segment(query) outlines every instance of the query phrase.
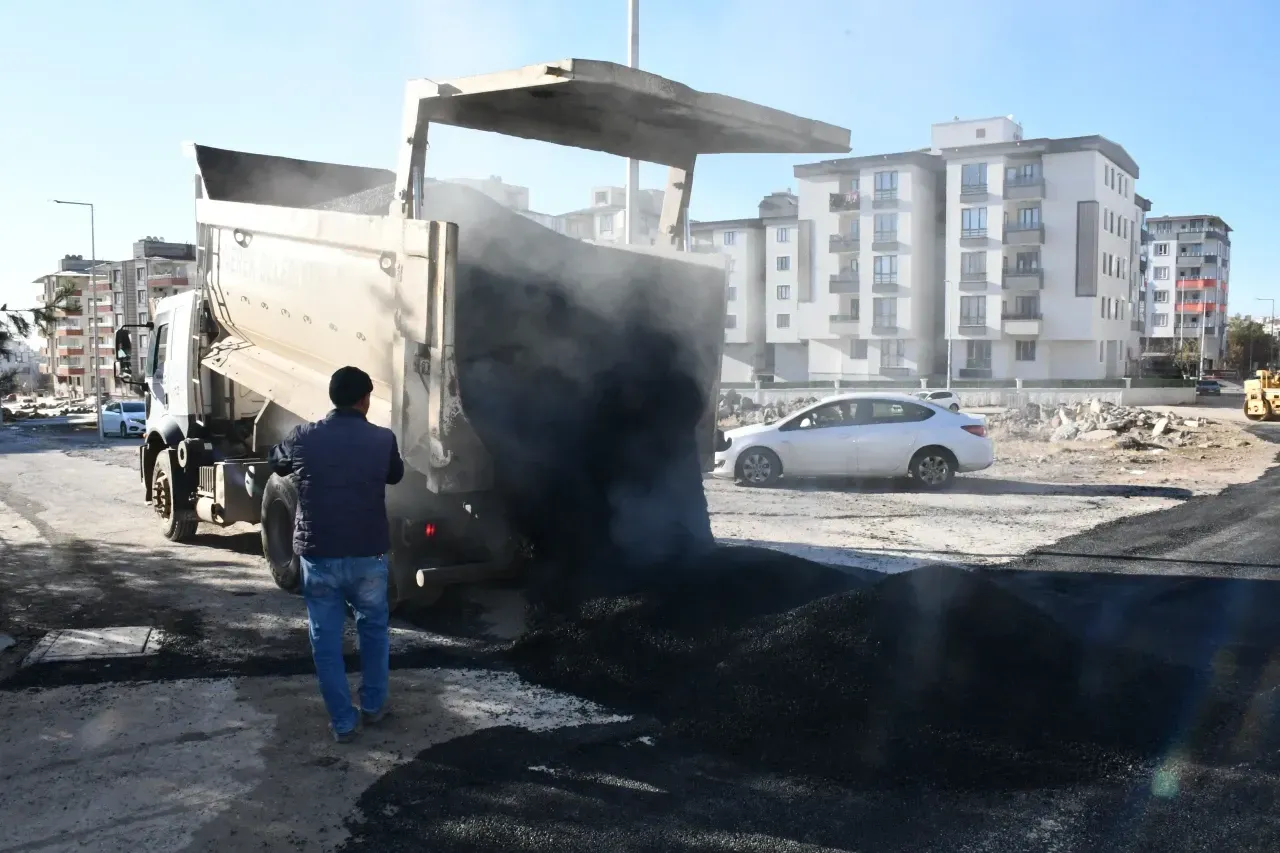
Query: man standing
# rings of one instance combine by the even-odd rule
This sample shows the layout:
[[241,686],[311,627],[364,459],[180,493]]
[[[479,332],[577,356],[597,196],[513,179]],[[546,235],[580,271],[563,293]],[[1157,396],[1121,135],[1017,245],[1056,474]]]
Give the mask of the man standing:
[[[358,367],[341,367],[330,377],[329,396],[334,408],[324,419],[296,427],[285,440],[271,450],[269,460],[276,474],[295,477],[299,499],[296,513],[293,545],[302,566],[302,590],[308,611],[310,640],[321,693],[331,720],[331,730],[337,743],[353,741],[362,723],[377,724],[388,714],[389,647],[388,568],[389,534],[384,489],[401,481],[405,470],[393,432],[367,422],[373,385],[369,376]],[[353,706],[343,659],[343,635],[348,604],[354,612],[358,636],[362,678],[358,706]]]

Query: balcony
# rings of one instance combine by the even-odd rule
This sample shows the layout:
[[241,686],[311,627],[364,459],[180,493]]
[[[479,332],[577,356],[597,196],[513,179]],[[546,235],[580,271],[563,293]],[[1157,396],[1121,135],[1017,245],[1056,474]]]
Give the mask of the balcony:
[[1141,231],[1141,243],[1145,245],[1149,244],[1152,240],[1151,232],[1148,229],[1144,228]]
[[148,276],[148,286],[157,288],[174,287],[186,288],[190,281],[184,276],[160,275]]
[[860,333],[860,323],[858,315],[846,314],[833,314],[829,316],[829,329],[832,334],[848,337],[857,337]]
[[967,367],[959,368],[958,373],[958,378],[965,379],[988,379],[992,378],[992,368],[988,366],[986,367]]
[[960,190],[960,197],[962,201],[972,201],[984,199],[988,194],[988,184],[984,183],[962,184]]
[[79,304],[65,306],[60,309],[62,316],[83,316],[83,307]]
[[57,347],[57,354],[60,358],[81,356],[85,355],[85,349],[82,347]]
[[1177,287],[1180,289],[1192,290],[1209,289],[1216,287],[1218,283],[1218,279],[1204,278],[1182,278],[1177,280]]
[[1044,241],[1044,227],[1040,224],[1031,225],[1020,223],[1010,223],[1005,226],[1004,233],[1004,245],[1016,246],[1043,245]]
[[1213,303],[1205,302],[1180,302],[1176,304],[1176,310],[1181,313],[1202,314],[1208,311],[1213,312]]
[[860,235],[856,233],[852,234],[834,234],[829,236],[829,252],[834,253],[855,253],[859,251],[860,247]]
[[1040,334],[1042,330],[1042,316],[1040,312],[1033,312],[1024,311],[1016,313],[1005,314],[1003,318],[1003,330],[1007,335],[1016,336],[1035,336]]
[[1219,261],[1219,257],[1217,254],[1207,253],[1201,256],[1204,265],[1216,265]]
[[873,293],[882,294],[893,294],[898,292],[899,288],[899,283],[896,275],[888,276],[877,275],[873,277],[872,290]]
[[1002,288],[1008,290],[1036,290],[1043,289],[1043,269],[1018,269],[1004,270],[1002,278]]
[[896,318],[874,318],[872,325],[872,334],[877,335],[897,335],[899,331]]
[[898,191],[895,187],[894,189],[879,189],[874,191],[873,200],[873,209],[894,208],[898,207]]
[[896,231],[890,232],[878,232],[873,235],[872,251],[897,251],[899,247],[898,235]]
[[988,276],[986,270],[980,271],[966,271],[962,272],[959,284],[959,289],[963,291],[985,291],[989,284]]
[[988,242],[988,232],[986,228],[971,228],[969,229],[962,229],[960,239],[960,245],[963,247],[985,247]]
[[962,316],[959,321],[958,329],[960,335],[969,336],[979,336],[987,334],[990,330],[985,317],[964,317]]
[[1035,200],[1044,198],[1044,182],[1042,174],[1029,177],[1017,177],[1012,179],[1006,178],[1004,185],[1004,199],[1009,200]]
[[856,211],[860,209],[860,197],[857,190],[829,194],[829,211],[841,213],[845,212]]
[[829,292],[835,294],[855,294],[859,292],[859,277],[857,271],[852,269],[846,269],[830,276],[829,281]]
[[1177,232],[1177,238],[1179,243],[1200,243],[1207,242],[1212,240],[1225,241],[1226,237],[1225,233],[1219,230],[1213,229],[1205,229],[1203,230],[1188,230]]

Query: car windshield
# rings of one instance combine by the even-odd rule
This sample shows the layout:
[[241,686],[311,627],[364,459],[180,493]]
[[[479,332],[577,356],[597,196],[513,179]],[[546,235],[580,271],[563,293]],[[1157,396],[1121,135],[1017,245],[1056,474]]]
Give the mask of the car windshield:
[[129,413],[145,413],[145,405],[141,402],[127,402],[121,404],[122,410]]

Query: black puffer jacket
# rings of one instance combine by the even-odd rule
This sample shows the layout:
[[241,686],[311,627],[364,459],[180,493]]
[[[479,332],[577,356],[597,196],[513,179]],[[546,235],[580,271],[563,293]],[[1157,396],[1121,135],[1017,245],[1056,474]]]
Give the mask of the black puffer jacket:
[[317,558],[378,556],[388,552],[390,545],[384,488],[400,482],[405,471],[393,432],[369,423],[361,413],[350,409],[336,409],[322,420],[296,427],[285,440],[271,450],[269,459],[274,471],[282,476],[294,475],[300,498],[295,519],[294,548],[299,555]]

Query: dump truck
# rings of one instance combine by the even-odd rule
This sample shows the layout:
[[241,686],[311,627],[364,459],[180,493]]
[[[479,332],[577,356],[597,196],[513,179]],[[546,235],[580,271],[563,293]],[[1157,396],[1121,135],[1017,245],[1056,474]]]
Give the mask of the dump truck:
[[[617,477],[624,445],[654,453],[628,470],[660,469],[676,457],[709,467],[715,448],[715,405],[726,318],[726,264],[721,257],[683,251],[694,166],[700,153],[847,153],[849,131],[718,94],[698,92],[668,79],[613,63],[572,59],[447,81],[413,80],[407,85],[395,172],[195,145],[198,288],[158,300],[146,325],[146,352],[134,345],[144,329],[130,325],[115,332],[118,377],[146,391],[146,429],[137,454],[143,493],[165,538],[190,542],[200,525],[260,524],[263,555],[278,586],[296,592],[301,574],[291,537],[299,494],[291,479],[271,472],[266,455],[294,426],[326,416],[329,374],[348,363],[366,370],[374,382],[369,421],[395,431],[407,476],[386,494],[392,533],[389,580],[392,604],[435,597],[445,585],[515,572],[535,540],[600,524],[615,530],[627,500],[657,486],[609,485],[618,500],[599,517],[561,522],[546,507],[562,499],[567,507],[596,478]],[[485,131],[665,164],[669,171],[655,246],[607,245],[567,237],[469,188],[427,177],[428,135],[432,124]],[[699,495],[649,501],[634,551],[653,550],[663,525],[678,527],[681,501],[703,499]],[[650,430],[676,436],[664,445],[599,412],[630,412]],[[665,414],[645,416],[644,403],[656,400]]]

